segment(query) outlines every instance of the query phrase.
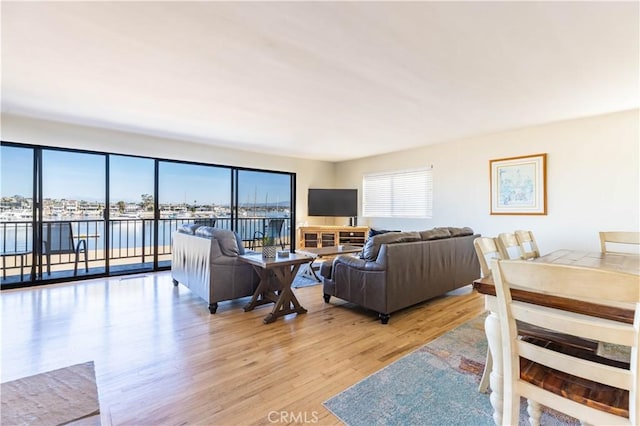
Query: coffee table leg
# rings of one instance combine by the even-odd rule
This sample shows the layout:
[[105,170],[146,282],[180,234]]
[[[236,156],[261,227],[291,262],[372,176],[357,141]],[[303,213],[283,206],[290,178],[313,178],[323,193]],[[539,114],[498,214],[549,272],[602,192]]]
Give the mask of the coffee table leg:
[[252,265],[254,269],[258,274],[260,278],[258,286],[252,297],[252,298],[248,304],[244,306],[244,311],[247,312],[253,310],[257,306],[265,304],[274,302],[276,300],[274,298],[270,298],[268,292],[269,292],[268,285],[268,270]]
[[291,288],[292,281],[301,265],[297,264],[292,267],[288,266],[273,269],[275,275],[281,284],[281,292],[271,313],[266,316],[263,321],[266,324],[273,322],[279,317],[293,313],[302,314],[307,312],[307,310],[301,306]]

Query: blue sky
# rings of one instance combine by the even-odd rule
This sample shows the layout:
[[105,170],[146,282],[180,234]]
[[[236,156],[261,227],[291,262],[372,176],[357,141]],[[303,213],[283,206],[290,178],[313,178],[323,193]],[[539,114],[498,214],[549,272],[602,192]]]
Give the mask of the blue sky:
[[[101,155],[49,150],[43,150],[43,197],[57,199],[81,199],[89,201],[99,201],[104,199],[105,177],[105,157]],[[160,162],[160,187],[159,202],[168,203],[229,204],[231,173],[230,169],[225,168],[166,162]],[[110,155],[110,183],[111,201],[139,202],[142,194],[153,194],[154,161],[150,159]],[[1,150],[0,192],[2,196],[21,195],[27,197],[32,197],[32,150],[3,146]],[[239,196],[240,204],[256,201],[261,204],[266,200],[270,203],[289,201],[289,175],[261,172],[239,171]]]

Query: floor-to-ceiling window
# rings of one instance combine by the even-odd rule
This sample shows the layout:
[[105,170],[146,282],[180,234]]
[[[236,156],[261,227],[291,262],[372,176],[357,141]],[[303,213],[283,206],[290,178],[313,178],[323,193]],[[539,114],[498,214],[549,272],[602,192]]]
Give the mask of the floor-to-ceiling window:
[[259,247],[263,245],[265,238],[277,245],[285,246],[290,244],[292,227],[292,194],[296,192],[292,191],[292,176],[287,173],[278,173],[250,170],[238,170],[237,180],[238,231],[242,236],[244,240],[249,240],[252,247]]
[[276,238],[283,246],[294,246],[292,223],[295,188],[295,173],[246,169],[236,167],[45,147],[3,142],[1,147],[0,237],[2,288],[47,283],[70,279],[165,269],[171,266],[171,235],[181,223],[194,223],[237,231],[246,246],[259,249],[265,236]]
[[32,280],[34,252],[33,247],[34,173],[34,150],[7,146],[0,146],[0,221],[2,225],[0,229],[0,246],[2,266],[2,284],[19,284]]
[[109,207],[108,218],[110,243],[109,248],[109,262],[110,272],[131,272],[135,270],[145,271],[154,269],[155,240],[154,211],[153,195],[155,190],[155,163],[154,159],[117,155],[109,155]]
[[187,222],[191,222],[223,229],[231,229],[231,178],[232,170],[227,167],[168,161],[160,161],[158,177],[158,199],[159,219],[158,238],[159,262],[166,265],[170,261],[171,245],[171,235],[180,224]]
[[106,270],[106,241],[108,237],[105,231],[104,211],[106,206],[105,155],[63,150],[43,149],[41,162],[42,210],[42,255],[41,260],[43,278],[67,278],[72,276],[104,274]]

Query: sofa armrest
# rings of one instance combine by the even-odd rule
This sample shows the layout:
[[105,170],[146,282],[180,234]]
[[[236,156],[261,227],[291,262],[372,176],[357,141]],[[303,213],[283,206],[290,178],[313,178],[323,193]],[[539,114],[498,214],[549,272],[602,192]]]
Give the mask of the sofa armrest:
[[325,278],[331,278],[332,267],[333,265],[333,260],[324,260],[320,265],[320,269],[319,271],[321,276]]

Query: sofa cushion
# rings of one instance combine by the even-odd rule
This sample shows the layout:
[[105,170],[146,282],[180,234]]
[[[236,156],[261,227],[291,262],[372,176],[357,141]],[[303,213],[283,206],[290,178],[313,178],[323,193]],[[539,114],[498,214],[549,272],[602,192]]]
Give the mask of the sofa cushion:
[[178,232],[191,235],[194,235],[196,230],[202,225],[196,224],[185,223],[180,225],[177,229]]
[[448,229],[450,232],[452,237],[457,237],[464,236],[473,235],[474,231],[469,227],[464,227],[460,228],[454,227],[449,227]]
[[421,240],[420,234],[417,232],[389,232],[387,233],[377,235],[368,239],[363,249],[361,258],[367,261],[375,261],[377,258],[381,244],[391,244],[395,243],[419,241]]
[[218,242],[222,253],[226,256],[237,256],[240,252],[237,241],[236,235],[233,231],[211,227],[203,226],[196,230],[195,235],[206,238],[215,238]]
[[451,233],[448,228],[434,228],[434,229],[422,231],[420,233],[421,239],[424,241],[442,239],[449,238],[451,237]]

